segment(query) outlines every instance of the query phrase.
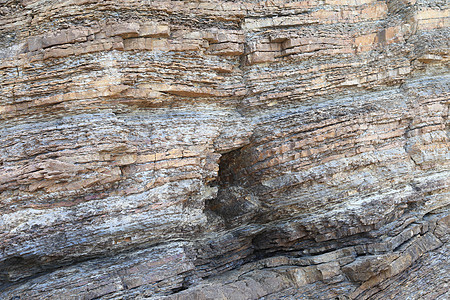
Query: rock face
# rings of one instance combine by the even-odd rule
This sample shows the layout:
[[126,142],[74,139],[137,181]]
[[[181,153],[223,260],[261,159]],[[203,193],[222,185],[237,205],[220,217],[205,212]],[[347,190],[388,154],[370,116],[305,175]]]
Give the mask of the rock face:
[[449,1],[438,0],[211,1],[119,0],[0,0],[0,299],[408,299],[448,299],[450,278],[450,144]]

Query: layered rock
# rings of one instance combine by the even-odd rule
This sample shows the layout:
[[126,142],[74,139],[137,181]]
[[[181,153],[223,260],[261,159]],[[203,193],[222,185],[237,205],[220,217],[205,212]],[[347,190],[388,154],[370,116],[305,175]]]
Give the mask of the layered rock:
[[448,297],[449,267],[450,142],[449,7],[445,1],[359,1],[151,1],[30,0],[24,1],[1,1],[0,18],[0,299],[262,299],[444,299]]

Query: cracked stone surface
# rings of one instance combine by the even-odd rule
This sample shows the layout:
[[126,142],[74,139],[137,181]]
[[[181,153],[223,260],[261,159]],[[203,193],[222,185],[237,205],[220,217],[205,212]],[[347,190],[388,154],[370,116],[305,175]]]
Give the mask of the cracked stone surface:
[[448,1],[434,0],[213,1],[127,0],[0,0],[0,299],[201,299],[448,299],[450,279],[450,71],[450,7]]

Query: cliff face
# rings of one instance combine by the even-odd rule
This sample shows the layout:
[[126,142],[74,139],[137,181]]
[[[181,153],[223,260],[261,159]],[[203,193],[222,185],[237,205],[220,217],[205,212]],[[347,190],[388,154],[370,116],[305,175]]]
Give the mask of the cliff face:
[[69,0],[0,0],[0,299],[261,299],[445,299],[449,296],[450,142],[449,3],[439,0],[210,1],[128,0],[117,1]]

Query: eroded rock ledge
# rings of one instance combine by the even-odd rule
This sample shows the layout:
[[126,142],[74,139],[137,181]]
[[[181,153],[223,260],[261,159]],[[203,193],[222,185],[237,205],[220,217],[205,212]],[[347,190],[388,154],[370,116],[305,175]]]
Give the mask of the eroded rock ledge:
[[450,144],[449,4],[440,0],[208,1],[186,1],[0,0],[0,299],[445,299],[449,298]]

